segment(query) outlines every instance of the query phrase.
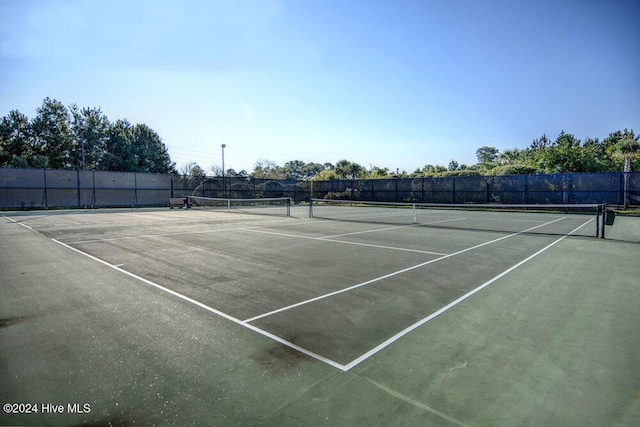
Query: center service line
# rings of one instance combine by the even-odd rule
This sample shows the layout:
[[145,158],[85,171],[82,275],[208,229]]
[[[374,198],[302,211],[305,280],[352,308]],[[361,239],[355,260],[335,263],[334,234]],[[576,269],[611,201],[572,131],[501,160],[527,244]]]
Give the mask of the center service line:
[[563,217],[528,229],[523,231],[511,234],[461,250],[457,252],[445,255],[435,259],[431,260],[403,269],[346,288],[303,301],[250,318],[245,320],[245,322],[252,322],[259,319],[320,300],[327,298],[346,292],[386,279],[442,260],[482,247],[532,230],[567,218]]

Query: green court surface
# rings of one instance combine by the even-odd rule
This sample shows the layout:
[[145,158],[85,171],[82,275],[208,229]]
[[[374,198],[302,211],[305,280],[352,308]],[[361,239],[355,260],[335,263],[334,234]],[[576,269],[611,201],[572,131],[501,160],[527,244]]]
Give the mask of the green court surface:
[[[640,425],[640,218],[618,217],[603,239],[589,236],[595,220],[587,216],[576,234],[545,232],[541,227],[564,219],[526,219],[519,230],[458,229],[398,223],[339,221],[308,217],[307,206],[291,206],[291,216],[180,209],[8,212],[0,215],[0,373],[0,425],[324,425],[337,426],[374,425],[563,426]],[[540,234],[520,232],[535,228]]]

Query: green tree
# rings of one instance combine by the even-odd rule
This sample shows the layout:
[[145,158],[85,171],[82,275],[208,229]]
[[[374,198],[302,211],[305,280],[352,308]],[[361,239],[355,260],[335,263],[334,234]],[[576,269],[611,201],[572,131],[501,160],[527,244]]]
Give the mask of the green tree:
[[180,167],[179,172],[180,176],[191,177],[196,177],[201,178],[206,176],[205,170],[201,167],[195,162],[187,162]]
[[535,166],[523,163],[521,164],[507,164],[498,166],[486,172],[487,177],[488,176],[517,175],[520,174],[533,174],[537,171]]
[[353,162],[351,162],[348,168],[348,175],[352,178],[350,179],[355,179],[364,177],[366,171],[365,167],[357,163]]
[[543,152],[545,150],[551,145],[551,142],[546,135],[547,134],[543,134],[540,138],[533,140],[532,145],[531,143],[530,149],[537,153]]
[[137,161],[137,165],[135,171],[143,172],[162,173],[175,173],[175,164],[171,162],[166,146],[162,142],[158,134],[146,125],[139,124],[132,128],[133,142],[133,155]]
[[306,164],[305,165],[302,170],[302,179],[307,180],[312,178],[325,169],[324,165],[319,163],[315,163],[311,162]]
[[340,177],[335,171],[326,169],[321,171],[316,175],[312,178],[312,180],[317,181],[323,181],[336,180],[340,179]]
[[613,160],[619,163],[621,161],[623,162],[622,171],[629,172],[632,170],[632,160],[636,159],[640,157],[640,135],[635,135],[633,130],[624,129],[623,133],[619,131],[611,135],[607,140],[607,151]]
[[47,97],[44,101],[41,107],[37,109],[37,114],[31,125],[35,141],[34,154],[41,155],[46,157],[48,166],[55,169],[71,169],[74,165],[72,154],[75,150],[76,146],[69,123],[70,121],[69,112],[65,106],[57,100],[53,100]]
[[477,149],[476,154],[477,160],[479,165],[488,164],[492,164],[496,163],[498,159],[499,151],[496,147],[484,146]]
[[607,162],[603,159],[602,154],[598,147],[591,141],[586,145],[582,145],[580,140],[573,135],[562,131],[558,137],[551,145],[538,155],[540,165],[544,172],[550,173],[585,172],[598,172],[606,170]]
[[28,117],[16,110],[11,110],[8,116],[2,118],[0,122],[0,167],[29,167],[29,161],[33,161],[34,156],[33,137],[30,123]]
[[507,149],[500,153],[499,154],[497,159],[500,165],[513,165],[521,161],[523,157],[523,151],[517,147],[512,149]]
[[357,163],[353,162],[344,159],[337,162],[335,166],[335,172],[343,179],[352,178],[350,179],[355,179],[360,177],[364,177],[366,170],[363,166]]
[[283,169],[286,179],[290,179],[297,180],[303,179],[304,173],[305,162],[300,160],[292,160],[294,161],[289,161],[285,163]]
[[277,165],[277,162],[266,159],[259,159],[255,164],[254,169],[250,175],[251,177],[259,179],[284,179],[285,177],[283,168]]
[[346,179],[349,174],[349,167],[351,163],[351,162],[345,159],[336,162],[334,170],[340,177],[342,179]]
[[423,167],[421,171],[423,176],[436,176],[441,173],[447,171],[447,167],[446,167],[442,165],[434,165],[428,164]]
[[102,112],[100,108],[82,108],[81,110],[73,103],[70,109],[72,119],[71,126],[78,151],[75,155],[75,165],[81,169],[96,170],[102,169],[102,162],[105,155],[109,136],[110,124],[107,118]]
[[127,120],[118,120],[113,126],[99,108],[79,108],[74,103],[68,110],[60,101],[46,97],[37,112],[36,117],[31,121],[17,111],[12,111],[0,121],[0,166],[8,167],[48,167],[56,169],[66,169],[81,168],[100,170],[159,172],[175,173],[175,164],[171,162],[168,152],[157,133],[144,124],[132,127]]
[[377,167],[379,166],[374,166],[369,173],[368,177],[374,179],[378,179],[389,178],[391,177],[389,169],[385,167],[386,168]]
[[109,136],[106,142],[105,154],[102,159],[102,169],[112,171],[135,171],[137,167],[137,159],[134,154],[133,143],[133,129],[130,123],[126,120],[118,120],[110,126],[109,132]]

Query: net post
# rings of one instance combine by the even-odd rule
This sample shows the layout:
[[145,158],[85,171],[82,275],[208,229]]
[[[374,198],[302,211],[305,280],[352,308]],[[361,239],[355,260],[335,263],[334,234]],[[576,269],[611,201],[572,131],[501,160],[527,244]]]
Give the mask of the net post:
[[413,224],[417,224],[417,215],[416,204],[414,203],[412,207],[413,209]]
[[596,231],[596,237],[600,237],[600,219],[601,205],[597,205],[596,208],[596,215],[595,219]]
[[313,198],[310,198],[309,203],[309,218],[313,218]]
[[290,213],[291,209],[291,199],[289,196],[286,201],[286,216],[289,217],[292,215]]
[[231,200],[229,199],[227,199],[227,212],[230,212]]

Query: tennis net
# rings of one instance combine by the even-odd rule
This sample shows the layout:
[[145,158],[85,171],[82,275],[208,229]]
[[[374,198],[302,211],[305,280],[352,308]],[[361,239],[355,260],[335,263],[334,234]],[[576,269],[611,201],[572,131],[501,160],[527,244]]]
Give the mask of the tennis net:
[[603,232],[604,205],[592,204],[519,205],[491,204],[440,204],[418,203],[397,203],[343,200],[311,199],[309,207],[309,217],[345,221],[421,226],[458,229],[494,231],[516,233],[562,235],[575,235],[601,237]]
[[187,206],[190,208],[203,209],[226,212],[234,212],[250,214],[271,215],[290,216],[290,206],[291,202],[290,198],[285,197],[279,198],[265,198],[243,199],[221,198],[212,198],[196,196],[187,196]]

